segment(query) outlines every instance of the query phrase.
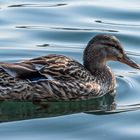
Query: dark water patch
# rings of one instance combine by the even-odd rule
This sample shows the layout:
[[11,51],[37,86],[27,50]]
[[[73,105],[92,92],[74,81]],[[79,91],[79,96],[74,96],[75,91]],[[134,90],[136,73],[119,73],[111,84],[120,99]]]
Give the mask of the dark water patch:
[[60,3],[62,4],[41,4],[43,5],[39,4],[20,4],[14,5],[10,5],[7,7],[12,7],[16,8],[20,7],[18,8],[22,7],[26,7],[24,8],[29,7],[53,7],[66,6],[68,4],[64,3]]
[[[59,48],[63,49],[68,50],[74,51],[75,49],[75,51],[78,50],[80,51],[78,52],[83,51],[83,49],[82,45],[78,44],[80,45],[76,45],[72,44],[71,45],[65,44],[60,45],[58,44],[39,44],[35,46],[40,47],[45,48],[43,47],[47,48],[45,47],[52,49],[52,48],[57,50]],[[82,57],[82,56],[81,55],[81,57]]]
[[43,44],[41,45],[37,45],[37,47],[49,47],[51,45],[49,44]]
[[54,27],[50,27],[53,29],[57,29],[55,30],[61,29],[59,30],[64,30],[77,31],[95,31],[108,32],[119,32],[115,30],[101,29],[85,29],[71,28],[62,28]]

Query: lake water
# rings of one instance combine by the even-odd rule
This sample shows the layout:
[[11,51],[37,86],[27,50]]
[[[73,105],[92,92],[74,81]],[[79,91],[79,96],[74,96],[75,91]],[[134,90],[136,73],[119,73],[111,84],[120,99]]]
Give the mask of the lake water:
[[[0,0],[0,61],[7,62],[15,62],[52,53],[61,54],[71,57],[82,63],[82,56],[83,50],[88,41],[94,36],[99,33],[114,34],[122,43],[129,56],[134,59],[138,63],[140,63],[140,0],[120,0],[116,1],[112,0],[61,0],[47,0],[49,1],[41,0]],[[32,103],[28,102],[0,102],[0,121],[2,122],[0,125],[0,139],[7,140],[37,140],[41,139],[74,140],[102,140],[106,139],[111,140],[140,140],[140,71],[131,68],[125,65],[115,62],[109,62],[109,64],[115,73],[117,80],[116,96],[113,100],[109,95],[98,100],[89,101],[69,102]]]

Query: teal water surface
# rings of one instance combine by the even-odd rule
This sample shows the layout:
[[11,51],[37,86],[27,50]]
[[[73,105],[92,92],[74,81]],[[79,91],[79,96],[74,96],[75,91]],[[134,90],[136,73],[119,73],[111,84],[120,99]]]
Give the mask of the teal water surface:
[[[63,0],[19,0],[0,0],[0,61],[5,62],[15,62],[52,53],[65,55],[73,58],[82,63],[82,56],[83,50],[89,40],[98,33],[105,33],[115,35],[121,42],[130,57],[140,64],[140,0],[120,0],[116,1],[112,0]],[[89,140],[101,140],[105,139],[112,140],[133,140],[140,140],[140,71],[131,68],[117,62],[108,62],[109,66],[113,69],[117,79],[116,96],[112,98],[109,94],[99,99],[87,101],[71,102],[50,102],[46,103],[16,102],[0,102],[0,129],[0,139],[9,140],[33,140],[46,139]]]

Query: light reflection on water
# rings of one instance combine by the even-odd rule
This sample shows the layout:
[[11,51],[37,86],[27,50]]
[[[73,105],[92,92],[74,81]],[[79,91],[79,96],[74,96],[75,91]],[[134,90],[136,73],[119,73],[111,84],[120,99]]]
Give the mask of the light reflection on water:
[[[17,0],[13,1],[12,0],[6,1],[2,0],[0,4],[0,61],[14,62],[52,53],[63,54],[74,58],[82,63],[82,51],[89,40],[95,35],[99,33],[106,33],[116,35],[122,43],[129,56],[139,63],[140,63],[140,17],[139,19],[140,11],[140,1],[122,0],[117,1],[109,0],[104,1],[102,0],[94,1],[90,0],[86,1],[82,0],[73,1],[67,0],[57,1],[53,0],[47,1],[42,0],[28,1],[24,0],[18,1]],[[18,104],[9,102],[7,103],[0,103],[0,117],[1,121],[14,120],[31,119],[27,121],[0,123],[0,139],[22,139],[26,140],[30,139],[55,139],[104,139],[106,138],[111,140],[126,139],[140,139],[140,123],[139,119],[140,97],[139,89],[140,77],[140,72],[122,64],[114,62],[109,62],[110,67],[114,70],[117,80],[117,84],[115,101],[111,103],[107,101],[114,101],[109,98],[109,100],[104,99],[94,102],[58,103],[50,103],[49,107],[43,104],[46,108],[40,111],[36,105],[35,106],[30,103],[20,103]],[[38,117],[41,119],[33,119]],[[40,118],[42,117],[47,117],[44,119]]]

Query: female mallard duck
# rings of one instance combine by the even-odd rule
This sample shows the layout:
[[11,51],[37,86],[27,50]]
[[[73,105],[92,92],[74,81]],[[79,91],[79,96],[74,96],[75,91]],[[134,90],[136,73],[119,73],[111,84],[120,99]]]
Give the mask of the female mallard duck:
[[109,92],[114,90],[115,86],[115,77],[110,68],[106,64],[107,61],[112,60],[121,62],[126,64],[136,69],[140,69],[140,66],[138,65],[127,56],[122,47],[120,43],[116,37],[111,35],[98,35],[89,41],[87,46],[84,51],[83,60],[83,65],[76,61],[72,59],[62,55],[50,55],[37,58],[25,61],[18,63],[11,64],[7,63],[0,63],[0,99],[10,99],[31,100],[35,99],[42,100],[40,99],[55,100],[61,100],[84,99],[89,99],[102,96]]

